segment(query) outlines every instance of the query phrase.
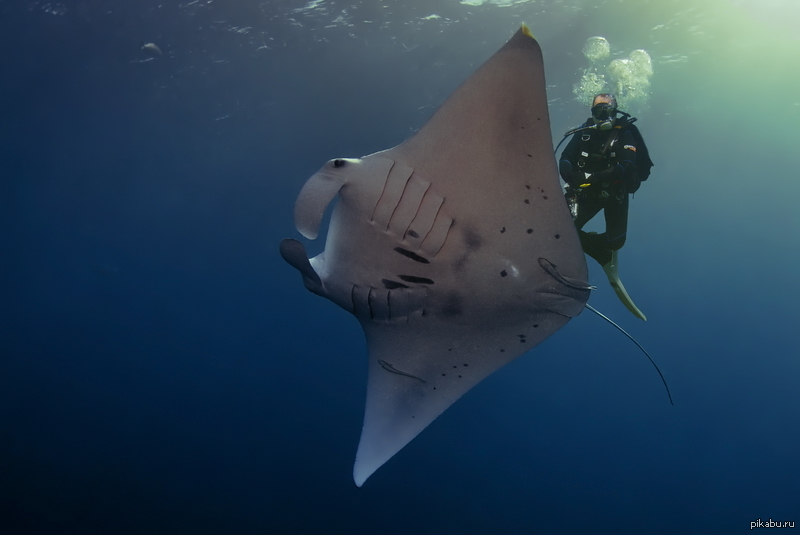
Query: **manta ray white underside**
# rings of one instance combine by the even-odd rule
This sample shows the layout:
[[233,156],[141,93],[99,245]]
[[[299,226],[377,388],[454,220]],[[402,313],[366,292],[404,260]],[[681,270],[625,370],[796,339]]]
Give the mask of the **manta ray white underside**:
[[295,206],[295,225],[306,238],[315,239],[327,205],[338,195],[332,215],[324,252],[309,260],[303,245],[293,238],[282,241],[280,250],[285,260],[301,272],[306,288],[336,303],[359,319],[367,338],[369,375],[364,423],[353,474],[358,486],[468,390],[496,370],[540,343],[582,311],[589,296],[586,262],[557,175],[553,153],[540,46],[524,25],[501,49],[469,77],[414,136],[394,148],[356,159],[332,159],[305,183]]

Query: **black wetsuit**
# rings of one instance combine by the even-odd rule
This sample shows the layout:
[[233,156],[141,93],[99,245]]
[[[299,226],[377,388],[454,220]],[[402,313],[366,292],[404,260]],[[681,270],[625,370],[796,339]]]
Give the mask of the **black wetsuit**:
[[[620,249],[626,241],[629,195],[639,188],[640,182],[637,172],[637,152],[646,151],[640,135],[633,124],[622,118],[609,130],[590,129],[575,133],[563,152],[559,164],[560,175],[567,184],[566,194],[568,201],[574,199],[577,204],[577,214],[574,222],[579,234],[583,250],[603,266],[611,261],[612,251]],[[600,234],[588,233],[580,229],[600,211],[604,210],[606,231]],[[581,126],[590,126],[594,124],[591,118]]]

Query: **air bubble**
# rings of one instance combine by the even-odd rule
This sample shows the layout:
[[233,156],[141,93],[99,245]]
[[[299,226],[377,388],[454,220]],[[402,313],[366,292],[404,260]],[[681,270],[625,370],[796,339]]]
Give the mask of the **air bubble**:
[[588,38],[584,45],[583,50],[583,55],[593,63],[598,63],[607,60],[610,56],[610,44],[604,37],[597,36]]

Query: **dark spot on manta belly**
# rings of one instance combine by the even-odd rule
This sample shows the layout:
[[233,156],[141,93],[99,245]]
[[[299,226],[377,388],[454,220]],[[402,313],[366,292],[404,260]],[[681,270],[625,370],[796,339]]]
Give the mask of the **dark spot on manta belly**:
[[529,158],[533,156],[531,154],[527,154],[527,158],[528,156]]
[[476,232],[471,229],[467,228],[463,232],[466,244],[468,249],[474,251],[480,248],[482,244],[481,238]]
[[419,234],[415,231],[414,230],[410,230],[406,233],[410,236],[414,238],[419,238]]
[[529,234],[533,233],[533,229],[532,228],[528,228],[526,232]]
[[402,288],[409,288],[409,286],[399,282],[386,279],[382,279],[382,281],[381,281],[386,289],[390,290]]
[[428,278],[409,275],[400,275],[398,276],[401,280],[412,283],[429,284],[434,284],[434,281]]
[[528,199],[524,199],[524,203],[526,204],[530,204],[530,200]]
[[506,277],[508,274],[506,270],[502,270],[500,273],[501,278],[502,277]]
[[527,185],[526,183],[525,188],[529,190],[531,189],[531,186],[528,184]]
[[548,198],[548,196],[544,195],[542,198],[545,200],[549,199]]
[[556,238],[554,239],[560,239],[560,234],[556,234],[554,237]]
[[455,292],[452,292],[447,295],[441,309],[442,316],[447,317],[453,317],[461,315],[463,311],[462,308],[462,299],[461,295]]
[[429,260],[413,252],[403,248],[399,247],[395,247],[394,250],[398,253],[410,259],[420,263],[429,264]]
[[500,230],[500,233],[505,233],[506,229],[506,227],[502,227]]

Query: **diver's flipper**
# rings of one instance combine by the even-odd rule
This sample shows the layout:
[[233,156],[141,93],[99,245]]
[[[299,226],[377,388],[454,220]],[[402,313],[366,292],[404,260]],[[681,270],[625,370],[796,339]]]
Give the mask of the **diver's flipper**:
[[611,261],[602,266],[612,287],[620,300],[635,316],[645,321],[647,320],[646,316],[636,306],[627,292],[618,275],[618,251],[615,249],[612,253]]

